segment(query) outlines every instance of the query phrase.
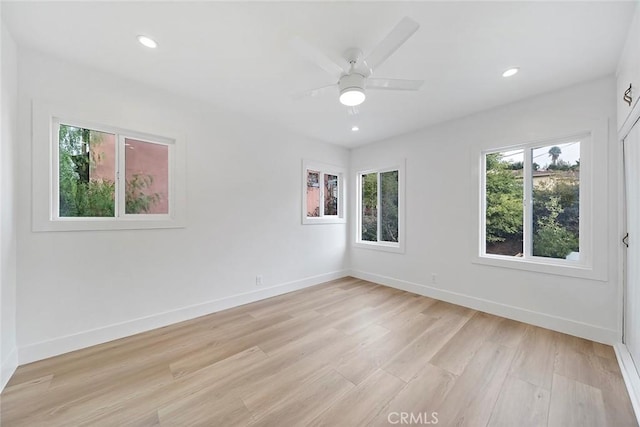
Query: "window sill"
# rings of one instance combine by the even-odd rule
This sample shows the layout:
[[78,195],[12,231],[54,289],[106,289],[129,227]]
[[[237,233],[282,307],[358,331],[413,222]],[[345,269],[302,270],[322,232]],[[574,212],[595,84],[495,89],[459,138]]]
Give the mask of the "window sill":
[[325,217],[313,218],[305,217],[301,220],[303,225],[308,225],[331,224],[346,224],[346,218],[334,217]]
[[89,219],[84,218],[80,219],[66,219],[34,223],[33,232],[82,231],[128,230],[153,229],[182,228],[186,227],[183,222],[173,219],[149,219],[148,217],[144,219],[140,218],[124,219],[99,218]]
[[537,258],[533,259],[514,258],[510,258],[499,256],[484,255],[482,256],[477,256],[471,261],[475,264],[506,268],[515,269],[548,274],[606,282],[607,280],[606,273],[601,271],[597,271],[592,267],[577,263],[563,262],[562,260],[546,262]]
[[399,253],[404,253],[404,247],[400,244],[389,243],[381,242],[369,242],[357,241],[353,243],[353,247],[359,248],[375,250],[388,252]]

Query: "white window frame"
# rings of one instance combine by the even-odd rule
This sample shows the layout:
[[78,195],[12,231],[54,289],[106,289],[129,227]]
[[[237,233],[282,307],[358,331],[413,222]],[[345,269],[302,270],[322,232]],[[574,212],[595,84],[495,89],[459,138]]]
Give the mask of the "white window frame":
[[[346,213],[345,204],[346,200],[345,193],[345,170],[341,167],[324,163],[303,159],[302,166],[302,224],[306,225],[313,224],[327,224],[346,223]],[[320,206],[320,217],[311,217],[307,216],[307,175],[308,171],[312,171],[319,172]],[[324,215],[324,179],[325,175],[333,175],[338,177],[338,215]]]
[[[602,263],[596,266],[593,259],[594,231],[594,208],[593,203],[594,195],[593,178],[594,132],[586,131],[560,137],[541,139],[518,144],[483,150],[480,157],[479,173],[480,177],[479,200],[479,223],[478,254],[474,261],[481,264],[534,271],[566,276],[580,277],[598,280],[606,280],[606,269],[602,268]],[[580,218],[579,231],[580,259],[576,261],[535,256],[532,253],[532,220],[533,201],[532,196],[532,149],[572,142],[580,140],[580,203],[579,212]],[[524,187],[523,216],[523,241],[524,257],[516,257],[486,253],[486,154],[523,149],[524,155],[523,183]],[[606,145],[604,154],[600,153],[606,160]]]
[[[32,231],[74,231],[165,228],[180,228],[185,226],[186,210],[185,153],[184,138],[177,136],[169,137],[167,132],[144,132],[131,130],[134,126],[128,127],[112,125],[94,119],[99,115],[34,101],[33,105],[32,176],[33,182],[32,195]],[[115,210],[113,217],[59,217],[59,128],[61,124],[114,134],[116,143]],[[124,176],[125,138],[168,146],[168,214],[126,214],[125,209],[125,183]]]
[[[356,212],[355,237],[354,246],[360,248],[371,249],[399,253],[405,253],[405,162],[401,161],[389,166],[377,168],[369,168],[360,170],[356,172],[354,181],[356,186]],[[362,176],[367,174],[378,173],[377,179],[378,197],[377,205],[378,221],[378,228],[377,235],[380,240],[380,214],[381,216],[380,203],[381,196],[380,187],[380,173],[398,171],[398,242],[387,242],[379,240],[375,242],[362,240]]]

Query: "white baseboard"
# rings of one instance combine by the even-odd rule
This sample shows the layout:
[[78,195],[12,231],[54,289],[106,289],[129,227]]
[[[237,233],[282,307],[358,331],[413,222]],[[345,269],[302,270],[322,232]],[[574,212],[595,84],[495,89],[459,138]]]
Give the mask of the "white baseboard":
[[348,271],[343,270],[310,277],[219,299],[153,315],[57,338],[20,347],[18,352],[20,365],[44,359],[76,350],[107,342],[194,318],[301,289],[348,276]]
[[354,270],[350,270],[349,275],[361,279],[422,295],[485,312],[564,333],[607,344],[612,345],[620,341],[620,335],[618,331],[601,327],[594,325],[513,306],[459,293],[381,275]]
[[18,352],[16,347],[14,347],[8,356],[2,362],[0,368],[0,393],[3,390],[18,366]]
[[640,422],[640,376],[629,351],[625,344],[619,342],[614,345],[614,348],[618,362],[636,417],[636,421]]

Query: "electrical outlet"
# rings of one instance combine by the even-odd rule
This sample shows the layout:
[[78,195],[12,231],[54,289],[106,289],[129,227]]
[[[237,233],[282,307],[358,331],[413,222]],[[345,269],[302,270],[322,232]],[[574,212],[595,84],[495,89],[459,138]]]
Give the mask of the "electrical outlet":
[[256,286],[262,286],[263,284],[263,276],[261,275],[257,275],[256,278]]
[[437,284],[438,282],[438,275],[435,273],[433,273],[431,274],[432,284]]

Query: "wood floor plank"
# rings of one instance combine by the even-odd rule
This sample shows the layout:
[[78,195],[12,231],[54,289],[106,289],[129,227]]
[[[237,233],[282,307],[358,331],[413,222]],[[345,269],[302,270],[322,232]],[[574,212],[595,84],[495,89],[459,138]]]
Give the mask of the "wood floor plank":
[[385,364],[428,329],[436,320],[418,313],[403,331],[396,331],[392,333],[361,347],[355,349],[344,355],[338,363],[336,369],[344,376],[355,384],[359,384]]
[[510,376],[505,380],[497,402],[492,413],[488,426],[491,427],[508,427],[517,426],[542,427],[547,425],[550,400],[550,391],[522,380],[518,378]]
[[405,387],[406,383],[383,370],[379,369],[365,381],[351,390],[338,402],[330,407],[308,425],[313,426],[365,426],[378,416],[380,412],[386,408],[388,402],[401,390]]
[[591,354],[595,353],[595,344],[593,341],[587,340],[583,338],[564,334],[557,333],[558,343],[558,350],[574,353]]
[[235,354],[255,346],[263,341],[273,339],[277,337],[287,336],[289,331],[298,331],[302,328],[308,328],[313,319],[318,320],[319,316],[316,312],[311,312],[307,314],[309,315],[293,318],[285,316],[286,320],[280,321],[239,337],[230,340],[222,341],[215,341],[206,346],[196,351],[171,363],[170,368],[175,377],[182,376]]
[[195,399],[200,395],[215,396],[220,399],[226,398],[231,389],[231,385],[241,383],[241,378],[253,367],[269,359],[258,347],[253,347],[186,376],[176,379],[171,383],[159,388],[140,390],[139,394],[117,400],[108,404],[104,401],[99,410],[85,411],[79,406],[77,416],[67,418],[69,425],[85,424],[90,425],[108,425],[139,424],[143,425],[156,414],[158,409],[187,397]]
[[30,377],[40,372],[55,374],[56,382],[61,382],[70,372],[72,377],[79,378],[85,374],[94,379],[96,374],[96,364],[108,370],[117,365],[126,365],[130,367],[134,365],[143,367],[156,362],[162,363],[203,347],[228,335],[230,330],[230,321],[235,330],[240,329],[249,321],[256,321],[245,313],[236,314],[226,311],[195,319],[201,323],[192,320],[188,321],[92,347],[24,366],[16,374],[12,380],[25,381],[25,376]]
[[523,338],[527,328],[527,324],[520,322],[504,318],[500,320],[498,325],[488,339],[489,340],[497,344],[513,348],[517,348],[520,344]]
[[403,330],[418,317],[427,317],[434,318],[439,316],[426,316],[424,313],[426,309],[438,303],[437,301],[429,298],[410,298],[408,303],[393,310],[382,316],[378,319],[376,323],[390,330]]
[[173,426],[178,427],[190,425],[203,425],[229,426],[246,425],[251,421],[252,417],[250,412],[238,397],[221,398],[203,393],[193,397],[188,397],[160,408],[158,411],[158,417],[162,426]]
[[250,311],[251,315],[257,318],[269,317],[278,314],[284,314],[293,315],[302,314],[310,310],[316,310],[325,306],[331,306],[342,301],[348,300],[353,295],[355,297],[356,293],[338,288],[336,288],[327,293],[318,293],[305,297],[302,293],[298,299],[271,304],[255,310]]
[[455,383],[457,377],[446,370],[427,364],[401,391],[394,397],[372,422],[371,425],[376,426],[382,426],[393,425],[399,418],[401,413],[417,414],[422,414],[423,419],[432,420],[432,414],[437,412],[440,406]]
[[338,279],[342,282],[337,286],[343,289],[348,289],[346,290],[355,289],[359,289],[367,291],[372,289],[372,283],[364,280],[352,278],[346,278],[342,279]]
[[376,341],[389,334],[390,332],[389,330],[379,325],[375,324],[371,324],[366,327],[353,334],[352,337],[358,342],[360,346],[366,346]]
[[74,386],[70,388],[65,387],[49,388],[41,397],[38,403],[33,405],[29,409],[30,413],[25,418],[29,424],[58,425],[62,426],[70,424],[68,420],[75,419],[77,424],[82,424],[89,415],[99,412],[105,407],[116,405],[120,402],[135,398],[136,396],[149,390],[156,390],[171,383],[173,379],[167,367],[153,366],[136,372],[132,372],[126,377],[120,377],[107,383],[96,384],[88,383],[83,383],[82,387]]
[[[555,372],[562,376],[599,389],[602,391],[608,425],[620,425],[623,420],[631,418],[633,410],[629,397],[625,390],[625,384],[616,360],[608,357],[600,357],[595,350],[589,352],[588,349],[595,349],[596,343],[589,342],[585,344],[582,339],[566,336],[559,344],[556,359]],[[582,344],[576,347],[576,343]]]
[[601,390],[554,373],[553,378],[553,392],[550,405],[548,427],[598,427],[607,426],[606,421],[604,403]]
[[619,426],[638,427],[638,422],[635,418],[634,411],[629,396],[624,390],[624,385],[620,383],[620,386],[613,389],[602,389],[603,399],[605,411],[606,426]]
[[471,317],[477,312],[472,309],[465,307],[460,306],[443,301],[440,301],[431,299],[424,309],[423,308],[422,313],[430,317],[434,317],[438,318],[444,315],[457,314],[461,316]]
[[386,371],[408,382],[415,375],[435,356],[470,319],[453,313],[448,316],[443,316],[438,319],[423,333],[403,349],[397,352],[393,358],[383,366]]
[[436,409],[439,419],[444,425],[467,426],[487,425],[494,406],[497,400],[515,353],[514,349],[502,346],[487,341],[482,344],[457,380],[443,403]]
[[511,373],[518,378],[551,391],[557,345],[557,334],[548,330],[528,325],[519,347],[513,364],[511,369]]
[[0,426],[19,419],[28,417],[34,406],[39,404],[42,395],[47,393],[54,375],[51,374],[44,377],[12,385],[6,387],[3,393],[0,397]]
[[386,302],[369,305],[366,306],[357,312],[353,316],[349,316],[346,320],[335,323],[336,328],[350,334],[352,334],[374,323],[380,318],[388,313],[396,311],[402,304],[405,298],[400,292],[387,296]]
[[[288,393],[276,404],[272,406],[266,406],[264,411],[254,411],[254,417],[253,425],[266,426],[287,426],[298,425],[302,426],[307,425],[314,419],[341,399],[355,386],[331,368],[319,371],[298,387]],[[270,392],[263,397],[271,397]]]
[[4,427],[132,426],[291,425],[390,425],[389,412],[396,412],[424,423],[432,413],[437,413],[438,425],[563,425],[637,426],[617,361],[611,347],[357,279],[345,278],[323,284],[19,367],[0,397],[0,424]]
[[607,358],[612,360],[616,360],[616,357],[615,352],[612,346],[599,343],[593,341],[593,345],[594,353],[600,357]]
[[251,334],[245,337],[249,342],[255,342],[262,349],[268,353],[277,349],[282,346],[299,339],[301,339],[324,328],[330,327],[334,324],[328,322],[318,313],[313,310],[303,315],[293,318],[299,322],[291,322],[287,324],[277,325],[273,328],[267,329],[261,334]]
[[430,362],[434,365],[450,371],[456,375],[460,375],[481,346],[495,330],[501,319],[495,316],[484,313],[478,312],[471,317],[431,359]]
[[597,356],[595,352],[585,353],[565,344],[568,338],[562,340],[558,346],[555,365],[555,372],[563,376],[598,388],[615,389],[623,380],[617,364],[614,360]]
[[263,418],[266,415],[275,407],[294,398],[309,383],[317,382],[322,377],[329,376],[335,370],[326,363],[304,363],[298,363],[293,369],[289,368],[284,371],[285,375],[279,376],[275,378],[270,377],[267,380],[257,384],[249,390],[242,394],[242,400],[247,408],[253,413],[255,419]]

